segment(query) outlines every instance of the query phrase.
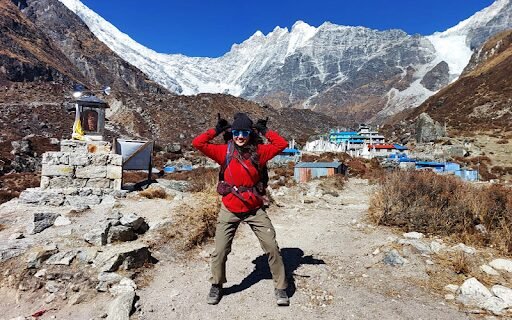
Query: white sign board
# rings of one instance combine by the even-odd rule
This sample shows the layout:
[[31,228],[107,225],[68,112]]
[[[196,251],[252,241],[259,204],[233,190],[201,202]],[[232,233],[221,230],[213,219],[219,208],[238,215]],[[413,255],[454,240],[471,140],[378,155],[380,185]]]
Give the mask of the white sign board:
[[153,141],[128,140],[120,139],[115,140],[115,148],[116,154],[121,154],[123,159],[123,170],[149,170],[151,167],[153,145]]

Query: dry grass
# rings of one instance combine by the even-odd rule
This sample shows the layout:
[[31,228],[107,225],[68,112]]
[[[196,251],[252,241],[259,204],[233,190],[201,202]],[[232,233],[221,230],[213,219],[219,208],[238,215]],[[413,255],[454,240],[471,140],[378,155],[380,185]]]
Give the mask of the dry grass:
[[347,162],[349,177],[357,177],[370,180],[371,182],[375,182],[385,175],[385,171],[380,165],[379,161],[375,158],[370,160],[362,158],[352,158]]
[[22,191],[28,188],[39,187],[40,183],[40,175],[32,173],[13,173],[6,175],[0,176],[0,204],[8,201],[13,198],[18,197],[21,192]]
[[338,192],[342,190],[344,187],[347,180],[345,176],[340,174],[336,174],[336,175],[328,177],[324,177],[320,178],[322,180],[319,185],[319,189],[325,194],[329,194],[338,198],[339,194]]
[[268,184],[271,189],[276,189],[280,187],[285,186],[290,187],[296,184],[296,182],[294,179],[294,169],[295,163],[290,162],[285,166],[273,168],[271,172],[269,172],[270,179]]
[[338,153],[327,152],[320,154],[316,154],[306,153],[302,155],[301,160],[303,162],[332,162],[336,160],[343,162],[351,158],[347,153]]
[[190,171],[185,171],[167,174],[163,175],[163,179],[172,180],[188,181],[189,185],[188,191],[193,192],[200,192],[206,190],[211,187],[216,185],[218,180],[219,169],[207,168],[198,168]]
[[214,236],[215,232],[217,216],[220,208],[220,197],[213,188],[196,194],[201,201],[198,207],[194,207],[187,205],[183,205],[176,209],[177,215],[174,222],[160,231],[160,237],[154,245],[159,246],[167,243],[171,243],[177,249],[181,251],[189,251],[204,243]]
[[[371,199],[369,212],[372,220],[380,225],[396,226],[408,231],[416,231],[434,235],[449,236],[456,240],[475,245],[492,246],[504,254],[512,254],[512,196],[510,188],[501,185],[477,186],[465,183],[455,177],[449,176],[444,176],[429,172],[408,172],[398,171],[389,174],[380,181],[379,188]],[[481,225],[485,227],[485,233],[476,230],[475,225]]]
[[164,189],[159,187],[154,187],[152,186],[148,188],[147,189],[140,192],[139,193],[140,196],[150,199],[166,199],[167,197],[167,195]]
[[453,269],[455,273],[460,274],[470,275],[471,273],[472,268],[468,257],[464,252],[458,252],[456,255],[452,264]]

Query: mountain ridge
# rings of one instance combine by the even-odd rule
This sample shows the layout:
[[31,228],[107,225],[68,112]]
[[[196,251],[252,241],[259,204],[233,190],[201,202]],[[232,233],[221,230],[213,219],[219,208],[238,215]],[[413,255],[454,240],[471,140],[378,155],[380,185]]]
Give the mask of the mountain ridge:
[[[435,93],[422,85],[421,81],[425,75],[443,61],[449,64],[448,77],[450,82],[458,77],[471,57],[471,48],[476,47],[490,34],[512,26],[510,17],[512,10],[509,0],[499,0],[448,30],[428,36],[410,35],[400,30],[379,31],[361,27],[340,26],[327,22],[316,28],[299,21],[290,29],[277,27],[266,35],[259,30],[241,44],[234,44],[229,52],[219,58],[199,58],[160,54],[137,43],[90,10],[78,0],[60,0],[80,17],[99,38],[126,60],[131,62],[155,81],[175,92],[187,95],[212,92],[226,93],[279,107],[309,108],[326,113],[340,120],[345,119],[347,114],[352,121],[370,121],[377,122],[401,110],[416,106]],[[375,71],[385,73],[384,77],[374,75]],[[438,50],[447,44],[451,45],[444,51]],[[406,76],[410,78],[407,84],[403,82]],[[363,99],[372,103],[362,103]]]

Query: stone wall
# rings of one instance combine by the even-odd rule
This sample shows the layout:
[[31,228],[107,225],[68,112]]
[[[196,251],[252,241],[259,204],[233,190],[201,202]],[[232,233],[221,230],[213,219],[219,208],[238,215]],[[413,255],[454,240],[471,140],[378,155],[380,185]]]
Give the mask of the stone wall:
[[121,189],[122,179],[122,156],[111,153],[111,144],[103,141],[93,141],[85,142],[81,141],[63,140],[61,144],[61,151],[43,153],[42,163],[41,184],[39,188],[26,189],[20,196],[20,202],[25,203],[57,206],[66,205],[77,207],[81,207],[99,204],[106,195],[120,196],[125,194]]

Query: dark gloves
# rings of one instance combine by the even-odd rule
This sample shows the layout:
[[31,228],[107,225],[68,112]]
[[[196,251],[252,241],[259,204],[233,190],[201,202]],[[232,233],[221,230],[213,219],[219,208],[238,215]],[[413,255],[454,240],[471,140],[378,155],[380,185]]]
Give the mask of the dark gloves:
[[215,128],[216,134],[217,135],[218,135],[231,127],[231,126],[228,122],[228,121],[222,118],[221,117],[219,112],[218,115],[218,121]]
[[268,129],[267,127],[268,117],[265,119],[258,119],[254,127],[260,134],[265,135]]

